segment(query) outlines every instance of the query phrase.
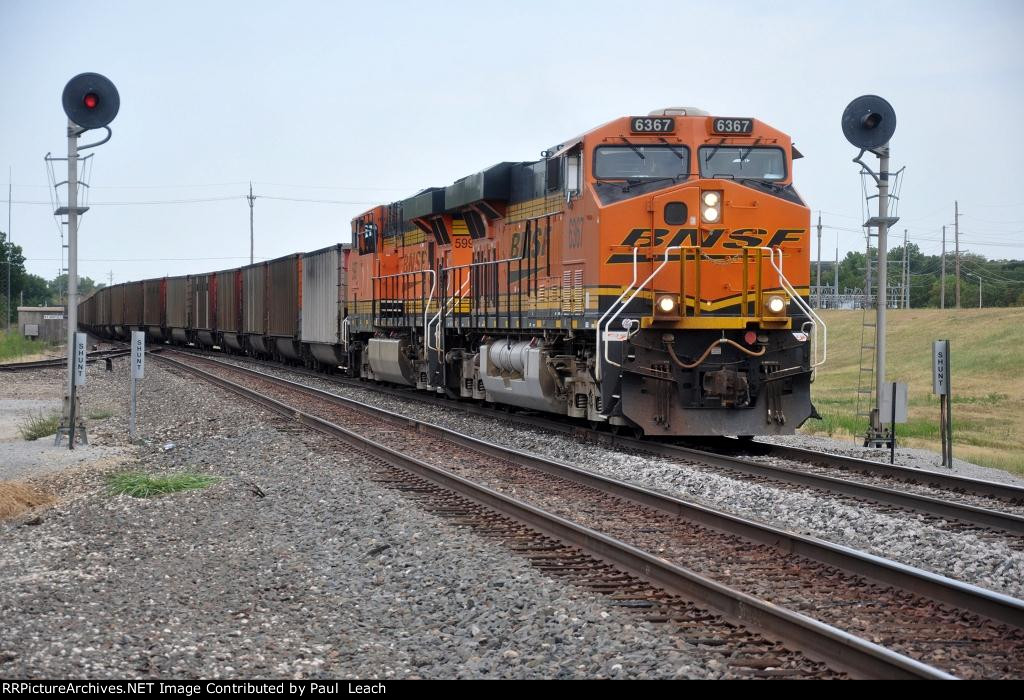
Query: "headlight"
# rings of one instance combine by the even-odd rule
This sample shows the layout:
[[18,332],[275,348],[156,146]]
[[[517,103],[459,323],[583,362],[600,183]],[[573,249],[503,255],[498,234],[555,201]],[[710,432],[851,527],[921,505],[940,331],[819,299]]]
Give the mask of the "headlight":
[[769,313],[776,315],[782,314],[786,307],[786,300],[781,296],[773,295],[775,296],[769,296],[765,303],[767,309]]
[[669,314],[675,310],[676,306],[676,300],[671,296],[666,295],[659,298],[657,302],[657,306],[660,313]]
[[703,223],[717,223],[721,220],[722,193],[719,191],[707,191],[702,193],[701,198],[701,212]]

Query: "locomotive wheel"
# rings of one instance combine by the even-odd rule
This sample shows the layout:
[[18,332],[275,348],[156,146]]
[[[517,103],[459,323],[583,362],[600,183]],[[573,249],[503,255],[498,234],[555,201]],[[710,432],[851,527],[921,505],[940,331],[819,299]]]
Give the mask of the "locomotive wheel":
[[641,431],[637,428],[631,426],[613,425],[612,428],[612,433],[617,436],[633,439],[638,439],[641,435]]

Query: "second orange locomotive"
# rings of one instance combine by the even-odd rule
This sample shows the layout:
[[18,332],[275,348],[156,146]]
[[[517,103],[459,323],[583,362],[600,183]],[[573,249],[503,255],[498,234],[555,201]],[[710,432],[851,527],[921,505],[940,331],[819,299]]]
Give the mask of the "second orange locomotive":
[[696,109],[678,108],[615,120],[545,151],[537,162],[500,163],[443,188],[431,188],[401,202],[375,207],[353,220],[343,347],[350,374],[478,400],[571,416],[653,436],[789,434],[815,413],[809,397],[814,366],[824,361],[824,327],[809,306],[809,211],[792,184],[793,160],[799,156],[787,135],[753,118],[715,117]]

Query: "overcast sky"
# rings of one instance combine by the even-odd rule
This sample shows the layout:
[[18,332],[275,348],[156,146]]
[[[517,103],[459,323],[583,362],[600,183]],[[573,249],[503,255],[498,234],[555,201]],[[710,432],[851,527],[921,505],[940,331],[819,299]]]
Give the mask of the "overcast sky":
[[[896,237],[906,229],[926,253],[939,253],[941,225],[953,223],[953,200],[961,202],[961,247],[997,258],[1024,258],[1024,194],[1022,187],[1024,104],[1024,2],[721,2],[669,0],[660,3],[524,0],[513,2],[224,2],[67,2],[0,0],[0,193],[6,209],[8,167],[13,174],[12,240],[24,247],[29,271],[51,278],[60,267],[60,227],[53,218],[44,154],[66,155],[65,124],[59,96],[69,77],[86,70],[105,74],[118,85],[122,102],[110,142],[94,151],[89,205],[80,236],[80,275],[118,281],[234,267],[249,261],[248,181],[255,182],[255,256],[268,258],[348,240],[350,218],[373,204],[403,198],[423,187],[443,185],[500,160],[535,160],[541,150],[613,118],[673,105],[698,106],[716,115],[756,117],[790,134],[806,157],[796,163],[795,183],[813,211],[823,210],[825,258],[863,247],[860,179],[839,119],[848,101],[866,92],[885,96],[898,112],[898,127],[892,143],[894,165],[906,167]],[[55,180],[66,179],[66,164],[59,162]],[[0,209],[0,229],[7,230],[6,211]]]

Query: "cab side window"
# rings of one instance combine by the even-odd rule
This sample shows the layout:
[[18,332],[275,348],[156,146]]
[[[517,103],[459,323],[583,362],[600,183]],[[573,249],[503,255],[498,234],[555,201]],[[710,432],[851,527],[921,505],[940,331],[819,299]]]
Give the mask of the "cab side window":
[[581,190],[581,175],[582,171],[581,154],[578,150],[577,152],[565,156],[565,189],[567,198],[578,196]]
[[359,238],[359,252],[362,254],[376,252],[377,228],[376,223],[368,222],[362,223]]

